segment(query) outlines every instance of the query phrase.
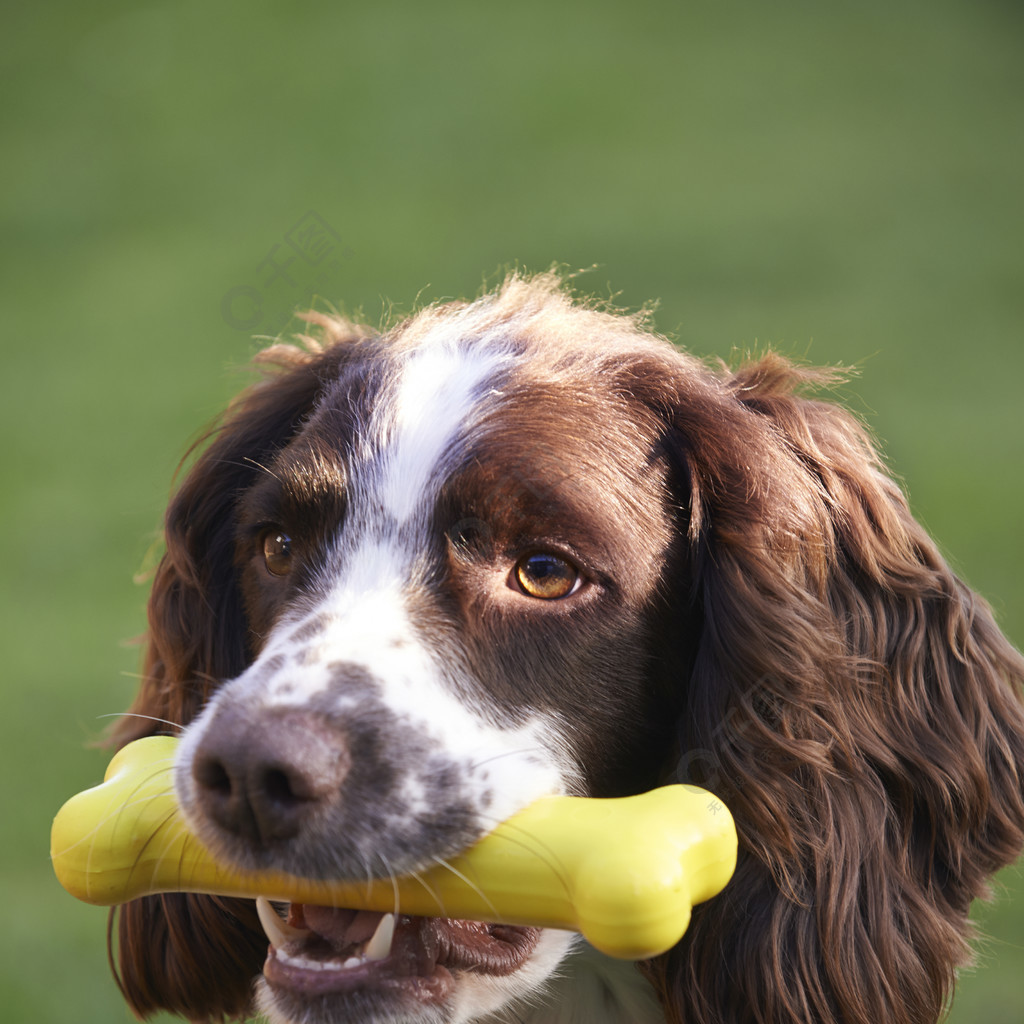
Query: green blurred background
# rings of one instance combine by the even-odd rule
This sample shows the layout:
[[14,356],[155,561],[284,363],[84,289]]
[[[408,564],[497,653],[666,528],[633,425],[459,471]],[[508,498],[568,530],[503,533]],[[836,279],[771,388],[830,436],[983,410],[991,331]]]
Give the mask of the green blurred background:
[[[188,440],[239,385],[235,368],[309,302],[336,303],[373,321],[424,299],[473,294],[505,266],[591,268],[581,287],[633,307],[657,298],[656,324],[695,352],[724,354],[769,343],[816,362],[854,364],[861,374],[844,395],[874,425],[921,516],[968,580],[990,597],[1009,636],[1024,643],[1022,564],[1024,301],[1024,7],[998,0],[851,3],[463,2],[352,4],[59,2],[5,6],[0,53],[2,512],[4,712],[0,719],[4,929],[0,944],[0,1016],[13,1022],[114,1022],[128,1019],[104,962],[104,913],[63,895],[48,868],[48,823],[64,797],[100,777],[106,756],[88,745],[132,695],[138,651],[127,642],[143,630],[145,587],[132,581],[151,553],[173,470]],[[982,909],[981,969],[965,976],[951,1021],[1018,1024],[1024,1016],[1024,875],[1011,869],[999,907]]]

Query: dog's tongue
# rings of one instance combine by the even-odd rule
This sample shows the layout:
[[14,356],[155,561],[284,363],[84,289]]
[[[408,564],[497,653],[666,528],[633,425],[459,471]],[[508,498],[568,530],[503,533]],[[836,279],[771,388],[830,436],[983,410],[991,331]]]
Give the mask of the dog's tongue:
[[288,923],[294,927],[304,928],[314,931],[338,950],[368,942],[375,933],[383,917],[383,913],[312,905],[291,904]]

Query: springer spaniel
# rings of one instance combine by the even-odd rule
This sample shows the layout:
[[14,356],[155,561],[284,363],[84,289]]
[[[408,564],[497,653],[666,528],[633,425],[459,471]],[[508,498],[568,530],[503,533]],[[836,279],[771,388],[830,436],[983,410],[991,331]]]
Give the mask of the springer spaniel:
[[537,797],[553,792],[613,796],[687,779],[716,791],[733,811],[740,836],[740,864],[725,892],[696,910],[687,934],[671,952],[641,965],[609,961],[566,932],[328,909],[178,894],[144,898],[120,908],[110,927],[122,991],[140,1016],[164,1008],[196,1022],[259,1011],[278,1024],[498,1024],[924,1024],[938,1020],[967,951],[969,904],[1024,846],[1024,661],[998,631],[988,607],[951,573],[853,416],[804,392],[831,379],[769,355],[733,373],[711,368],[647,332],[642,320],[572,302],[554,276],[514,277],[478,302],[430,307],[382,335],[329,316],[310,316],[320,333],[301,347],[274,345],[259,360],[269,371],[231,406],[172,500],[149,612],[148,656],[140,695],[115,736],[120,744],[172,722],[185,728],[175,775],[181,802],[196,832],[229,862],[320,877],[385,877],[441,863]]

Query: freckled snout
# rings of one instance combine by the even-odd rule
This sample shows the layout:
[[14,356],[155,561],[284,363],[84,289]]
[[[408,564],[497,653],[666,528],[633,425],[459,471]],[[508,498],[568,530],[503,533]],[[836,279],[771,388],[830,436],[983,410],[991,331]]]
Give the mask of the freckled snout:
[[308,824],[336,802],[352,762],[343,734],[314,712],[293,708],[248,715],[243,707],[229,705],[221,709],[209,723],[193,757],[191,770],[199,811],[228,834],[255,846],[271,845],[296,838]]

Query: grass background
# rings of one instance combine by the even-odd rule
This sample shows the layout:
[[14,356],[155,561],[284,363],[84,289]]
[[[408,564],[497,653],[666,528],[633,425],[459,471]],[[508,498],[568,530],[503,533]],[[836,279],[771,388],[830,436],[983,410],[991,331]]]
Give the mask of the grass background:
[[[238,386],[234,368],[316,294],[376,321],[393,304],[474,293],[504,266],[592,268],[582,286],[633,307],[658,298],[657,326],[700,354],[771,344],[816,362],[854,364],[862,373],[845,394],[878,431],[920,514],[967,579],[990,597],[1009,636],[1024,643],[1022,563],[1024,312],[1024,8],[1008,0],[862,0],[858,3],[602,2],[273,3],[269,2],[56,3],[6,5],[0,52],[0,328],[3,696],[0,736],[4,932],[0,942],[0,1004],[7,1021],[87,1023],[128,1019],[105,967],[103,912],[66,897],[51,876],[47,855],[49,819],[68,794],[99,779],[107,757],[87,745],[131,696],[138,652],[125,642],[143,630],[145,587],[132,582],[151,551],[174,467],[188,440]],[[950,1020],[1018,1024],[1024,1015],[1024,875],[1011,868],[1000,905],[982,910],[981,969],[964,977]],[[315,266],[288,248],[313,214],[331,248]]]

